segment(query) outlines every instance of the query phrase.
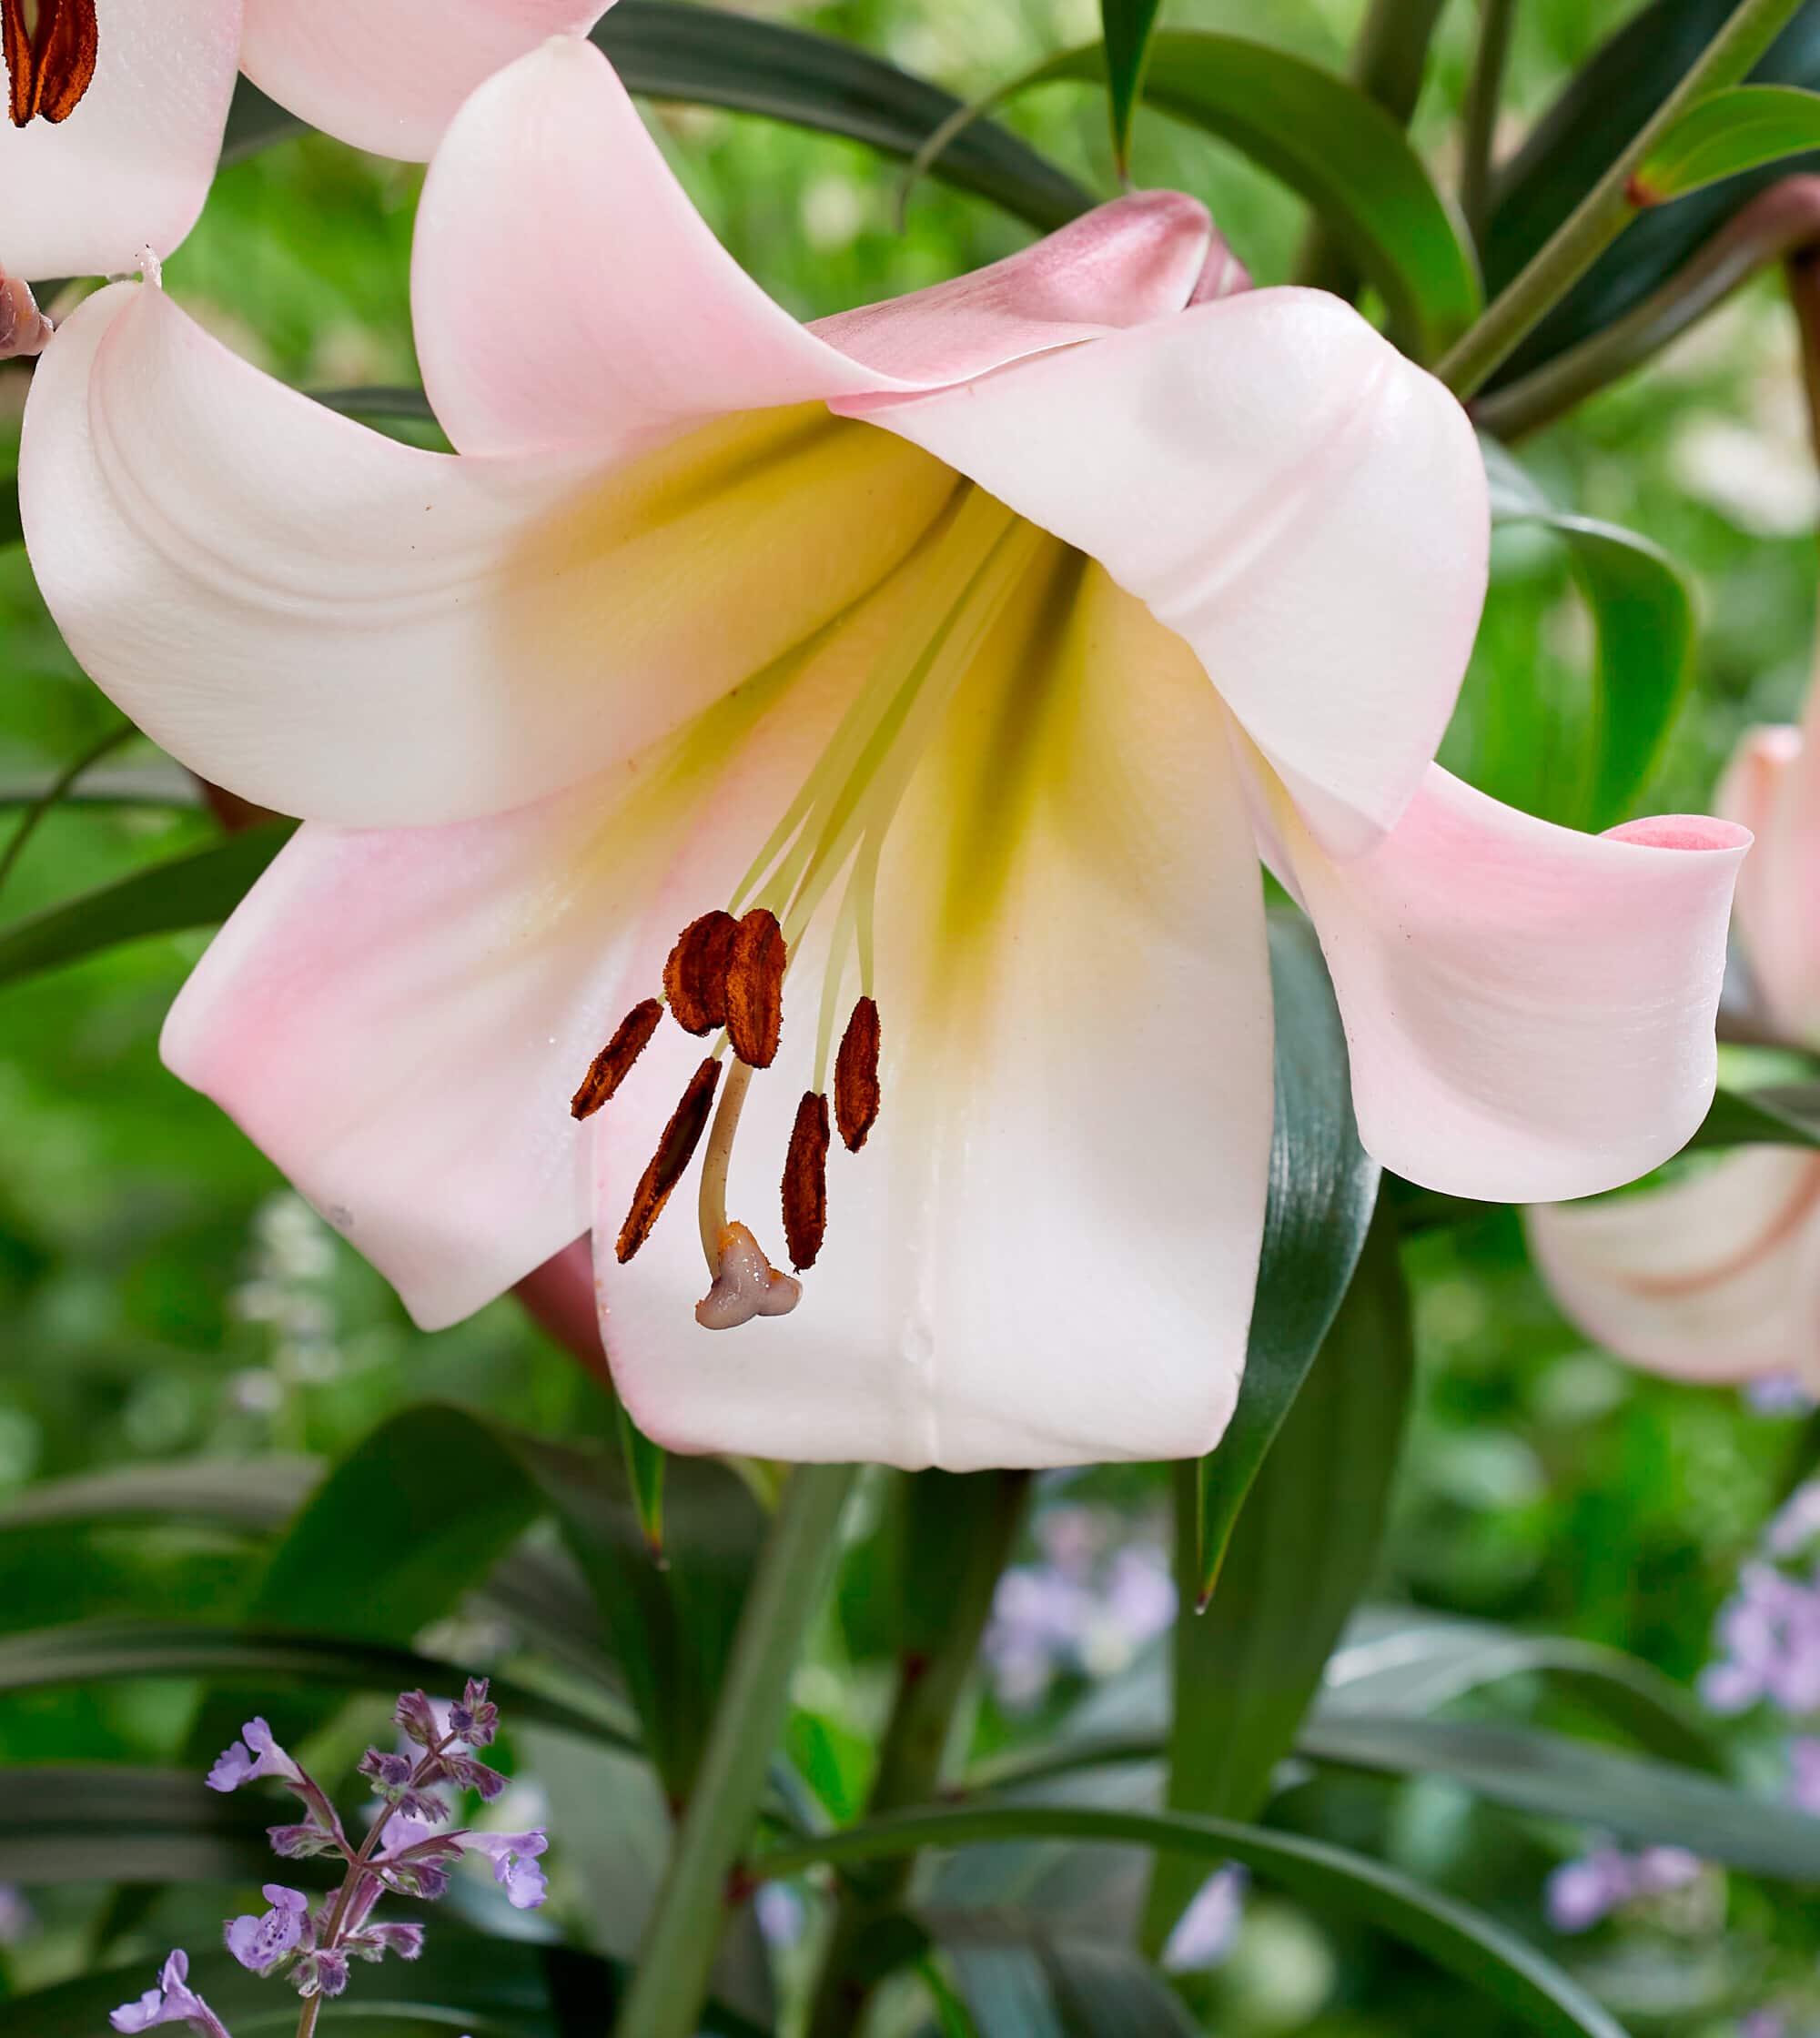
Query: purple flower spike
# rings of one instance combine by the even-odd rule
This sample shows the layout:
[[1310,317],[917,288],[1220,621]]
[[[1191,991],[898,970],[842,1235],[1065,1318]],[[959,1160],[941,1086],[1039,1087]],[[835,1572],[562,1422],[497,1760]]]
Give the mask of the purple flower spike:
[[1176,1973],[1208,1972],[1219,1966],[1229,1955],[1242,1924],[1249,1875],[1242,1866],[1228,1862],[1212,1875],[1203,1885],[1178,1921],[1162,1952],[1162,1964],[1166,1972]]
[[541,1829],[520,1834],[470,1833],[464,1836],[466,1847],[492,1860],[495,1878],[515,1908],[525,1909],[537,1907],[544,1902],[547,1892],[546,1879],[534,1860],[548,1849],[547,1836]]
[[1637,1893],[1631,1862],[1614,1849],[1601,1849],[1580,1860],[1562,1864],[1548,1877],[1544,1899],[1549,1922],[1558,1933],[1585,1932]]
[[302,1892],[278,1885],[264,1885],[263,1893],[271,1908],[260,1916],[244,1915],[228,1922],[225,1928],[227,1948],[243,1966],[262,1975],[269,1972],[294,1952],[304,1935],[309,1899]]
[[419,1690],[400,1693],[394,1714],[394,1720],[412,1740],[426,1748],[442,1738],[442,1730],[434,1706],[424,1690]]
[[243,1738],[233,1742],[216,1761],[206,1779],[210,1788],[221,1792],[232,1791],[244,1782],[269,1778],[292,1785],[301,1782],[301,1772],[282,1748],[277,1744],[265,1720],[257,1717],[244,1724]]
[[116,2032],[134,2034],[162,2024],[187,2023],[204,2038],[228,2038],[228,2033],[203,2000],[187,1987],[188,1961],[186,1952],[175,1949],[167,1959],[157,1986],[146,1992],[136,2003],[124,2005],[111,2013],[109,2021]]
[[461,1701],[450,1707],[450,1729],[474,1748],[485,1747],[493,1740],[497,1728],[498,1710],[488,1699],[489,1682],[484,1679],[468,1679]]
[[490,1802],[497,1799],[505,1789],[506,1780],[500,1772],[472,1758],[458,1754],[450,1754],[441,1759],[444,1776],[459,1788],[477,1791],[484,1801]]

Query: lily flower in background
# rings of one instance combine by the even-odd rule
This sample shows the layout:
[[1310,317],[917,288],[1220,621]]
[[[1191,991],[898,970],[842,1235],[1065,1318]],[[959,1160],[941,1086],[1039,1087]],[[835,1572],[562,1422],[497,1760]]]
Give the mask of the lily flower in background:
[[[1605,1202],[1532,1209],[1525,1216],[1532,1258],[1561,1308],[1577,1327],[1607,1348],[1650,1370],[1685,1380],[1740,1384],[1792,1379],[1820,1392],[1820,1155],[1792,1146],[1763,1145],[1718,1155],[1686,1180]],[[1801,726],[1764,726],[1746,732],[1720,784],[1714,809],[1754,831],[1757,842],[1736,887],[1736,958],[1770,1036],[1820,1049],[1820,689],[1815,690]]]
[[145,250],[167,257],[194,226],[214,176],[238,69],[310,124],[367,150],[422,160],[465,96],[488,75],[555,30],[588,28],[606,8],[580,0],[366,0],[349,8],[313,0],[38,0],[35,8],[8,0],[1,9],[9,114],[0,133],[0,352],[34,353],[46,336],[23,320],[9,340],[7,291],[24,288],[18,281],[130,269]]
[[[1314,917],[1345,1014],[1362,1135],[1382,1161],[1441,1190],[1503,1199],[1571,1196],[1633,1178],[1679,1147],[1707,1107],[1726,918],[1745,831],[1704,818],[1644,822],[1588,838],[1498,806],[1432,766],[1477,626],[1489,541],[1483,471],[1460,407],[1339,299],[1302,289],[1250,290],[1195,201],[1163,192],[1125,197],[977,276],[803,328],[756,288],[693,210],[601,52],[563,37],[512,64],[467,101],[431,163],[412,279],[420,359],[454,457],[402,447],[310,403],[234,358],[152,286],[117,285],[82,306],[35,378],[21,471],[28,545],[49,604],[88,671],[163,745],[218,784],[307,821],[191,977],[164,1035],[168,1065],[223,1105],[432,1327],[464,1317],[592,1228],[605,1347],[636,1420],[671,1448],[968,1468],[1199,1454],[1223,1431],[1241,1373],[1266,1203],[1273,1041],[1259,851]],[[695,1218],[665,1206],[701,1152]]]

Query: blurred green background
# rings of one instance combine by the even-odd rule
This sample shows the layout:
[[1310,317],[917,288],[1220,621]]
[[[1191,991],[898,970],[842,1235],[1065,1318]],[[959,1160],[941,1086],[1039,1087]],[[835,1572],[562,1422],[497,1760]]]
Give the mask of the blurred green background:
[[[118,1462],[270,1450],[337,1454],[390,1410],[428,1396],[470,1402],[555,1435],[602,1431],[602,1397],[507,1303],[435,1337],[414,1333],[384,1284],[316,1221],[214,1108],[163,1073],[156,1051],[161,1016],[202,941],[151,939],[0,996],[0,1506],[33,1483]],[[1613,1643],[1690,1680],[1706,1655],[1714,1614],[1807,1445],[1805,1419],[1754,1413],[1733,1394],[1662,1385],[1583,1347],[1527,1271],[1514,1217],[1497,1213],[1413,1244],[1421,1387],[1379,1596]],[[1653,537],[1694,576],[1702,618],[1695,686],[1640,812],[1699,807],[1740,730],[1795,713],[1809,671],[1819,498],[1798,378],[1794,323],[1771,278],[1751,288],[1648,369],[1523,449],[1557,500]],[[166,270],[173,294],[237,349],[304,388],[414,380],[406,277],[418,173],[314,138],[287,143],[222,177],[199,228]],[[896,169],[853,146],[715,111],[655,108],[652,116],[688,187],[736,256],[792,309],[810,316],[927,284],[1020,246],[1024,230],[986,205],[924,184],[895,227]],[[1499,540],[1494,591],[1446,760],[1502,797],[1545,812],[1553,760],[1572,754],[1585,696],[1591,631],[1558,547],[1515,534]],[[1752,2002],[1811,1974],[1815,1925],[1802,1904],[1734,1889],[1727,1942],[1714,1902],[1602,1935],[1582,1951],[1637,2029],[1725,2030]],[[1471,2009],[1452,1991],[1268,1899],[1208,1995],[1224,2031],[1451,2030]],[[176,1602],[206,1615],[243,1572],[246,1552],[226,1537],[0,1530],[0,1629]],[[1320,1821],[1537,1932],[1542,1876],[1569,1851],[1440,1783],[1327,1785]],[[1090,0],[859,0],[776,14],[872,47],[967,95],[1097,29]],[[118,721],[62,649],[16,547],[0,555],[0,786],[39,782]],[[114,802],[158,762],[130,744],[39,831],[0,897],[4,923],[211,833],[198,810]],[[1139,116],[1137,180],[1198,193],[1260,281],[1286,275],[1303,221],[1298,203],[1234,156],[1154,116]],[[0,1761],[165,1758],[184,1694],[129,1685],[0,1700]],[[1630,8],[1613,0],[1526,0],[1511,67],[1511,138]],[[1359,0],[1178,0],[1167,20],[1257,34],[1343,68]],[[1101,99],[1065,86],[1023,102],[1008,120],[1098,191],[1113,190]],[[1475,13],[1459,3],[1446,11],[1414,135],[1447,181]],[[823,1779],[839,1782],[842,1740],[867,1718],[864,1687],[834,1665],[798,1693]],[[46,1928],[0,1956],[14,1982],[53,1979],[76,1957],[85,1914],[76,1898],[40,1904]],[[1070,1482],[1140,1539],[1160,1539],[1162,1489],[1134,1475]],[[0,373],[0,425],[15,431],[24,373]],[[1045,1704],[1008,1707],[994,1734],[1036,1731]]]

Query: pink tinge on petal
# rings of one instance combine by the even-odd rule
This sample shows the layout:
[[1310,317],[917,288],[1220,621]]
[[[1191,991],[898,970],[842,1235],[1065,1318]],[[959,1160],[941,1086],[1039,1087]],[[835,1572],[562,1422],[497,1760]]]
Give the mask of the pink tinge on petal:
[[1761,995],[1770,1024],[1795,1043],[1820,1046],[1820,738],[1813,725],[1820,704],[1811,699],[1804,727],[1771,726],[1748,730],[1733,756],[1714,800],[1718,810],[1751,828],[1758,840],[1740,878],[1737,895],[1737,925],[1750,981]]
[[610,1385],[611,1377],[601,1337],[591,1236],[583,1235],[517,1282],[514,1291],[522,1307],[548,1336],[573,1355],[590,1373]]
[[725,251],[680,186],[610,64],[591,44],[557,41],[511,66],[472,96],[436,152],[419,213],[413,262],[414,325],[426,389],[455,446],[471,453],[582,442],[596,446],[640,443],[722,413],[809,400],[912,393],[979,375],[1006,362],[1170,314],[1185,306],[1208,259],[1210,229],[1203,207],[1175,193],[1145,193],[1107,205],[1010,259],[934,289],[806,328],[775,304]]
[[1814,1380],[1820,1341],[1820,1156],[1795,1149],[1759,1147],[1726,1155],[1708,1169],[1669,1186],[1604,1201],[1534,1206],[1525,1218],[1534,1264],[1564,1314],[1589,1337],[1633,1363],[1673,1377],[1727,1384],[1793,1373]]
[[1635,1179],[1681,1149],[1704,1117],[1715,1084],[1714,1024],[1733,888],[1751,835],[1734,823],[1689,815],[1633,822],[1601,837],[1551,826],[1489,799],[1434,767],[1400,824],[1370,855],[1340,863],[1278,812],[1279,843],[1322,941],[1348,1033],[1360,1135],[1369,1151],[1400,1175],[1445,1193],[1497,1200],[1542,1202],[1592,1194]]
[[602,0],[363,0],[352,6],[328,0],[247,0],[242,67],[261,89],[318,128],[367,150],[406,159],[425,160],[466,96],[498,69],[558,33],[584,34],[608,9]]

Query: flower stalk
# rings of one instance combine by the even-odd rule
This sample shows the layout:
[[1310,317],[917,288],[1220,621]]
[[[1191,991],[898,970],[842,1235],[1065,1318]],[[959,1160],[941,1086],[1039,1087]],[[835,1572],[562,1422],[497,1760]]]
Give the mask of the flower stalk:
[[1437,376],[1461,399],[1471,396],[1577,282],[1642,209],[1633,190],[1633,178],[1661,136],[1695,102],[1744,80],[1798,8],[1803,0],[1743,0],[1655,113],[1544,246],[1437,366]]
[[635,1976],[615,2028],[615,2038],[693,2038],[728,1911],[728,1879],[748,1838],[771,1752],[787,1708],[790,1680],[823,1596],[835,1553],[837,1528],[857,1470],[852,1465],[799,1466],[788,1479],[747,1597],[692,1796],[678,1831],[667,1872],[638,1953]]
[[1516,0],[1482,0],[1481,28],[1465,106],[1460,207],[1475,237],[1480,236],[1489,212],[1497,125],[1516,11]]

